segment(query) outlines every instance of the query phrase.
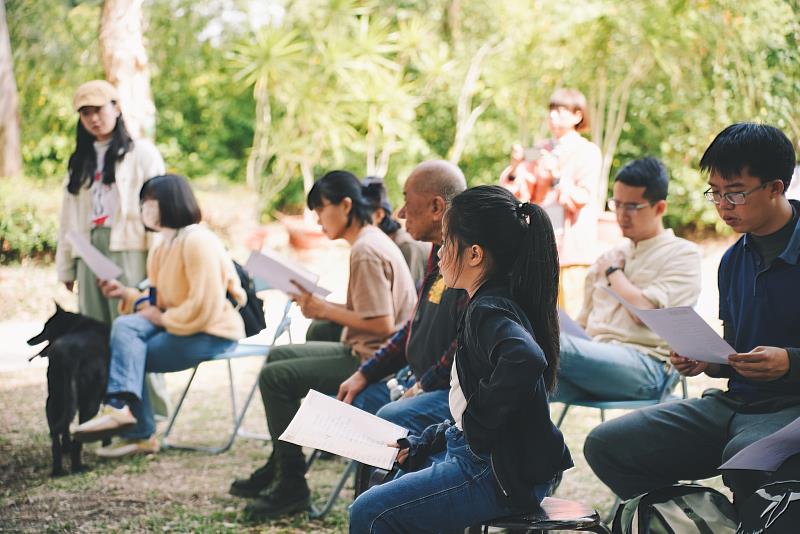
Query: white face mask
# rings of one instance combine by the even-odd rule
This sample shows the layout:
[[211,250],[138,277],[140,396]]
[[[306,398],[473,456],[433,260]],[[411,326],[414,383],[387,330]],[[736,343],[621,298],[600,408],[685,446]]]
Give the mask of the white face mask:
[[158,201],[153,199],[149,199],[142,202],[141,207],[141,220],[146,227],[156,231],[161,231],[160,222],[160,214]]

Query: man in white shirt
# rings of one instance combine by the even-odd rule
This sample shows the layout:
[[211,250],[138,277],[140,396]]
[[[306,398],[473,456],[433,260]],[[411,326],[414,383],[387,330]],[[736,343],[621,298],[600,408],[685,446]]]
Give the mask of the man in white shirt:
[[584,328],[592,340],[562,334],[557,390],[550,400],[567,403],[578,400],[626,400],[653,399],[669,376],[669,350],[666,343],[624,308],[607,290],[612,290],[637,308],[646,309],[695,305],[700,291],[701,277],[701,257],[697,245],[673,235],[672,230],[664,228],[662,219],[667,207],[668,173],[663,163],[654,158],[643,158],[629,163],[617,173],[609,206],[614,211],[626,242],[604,253],[591,267],[586,277],[583,306],[577,321]]

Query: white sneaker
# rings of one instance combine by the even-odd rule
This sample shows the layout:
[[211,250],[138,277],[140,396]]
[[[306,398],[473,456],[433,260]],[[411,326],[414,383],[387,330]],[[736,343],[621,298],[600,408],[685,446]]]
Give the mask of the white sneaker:
[[73,432],[73,438],[81,442],[94,441],[100,440],[120,433],[130,428],[136,424],[137,420],[133,415],[127,405],[118,409],[108,405],[102,405],[98,413],[91,419],[77,426]]
[[160,448],[159,443],[154,435],[146,439],[123,439],[106,447],[101,447],[94,451],[96,455],[103,458],[119,458],[141,454],[154,454],[158,452]]

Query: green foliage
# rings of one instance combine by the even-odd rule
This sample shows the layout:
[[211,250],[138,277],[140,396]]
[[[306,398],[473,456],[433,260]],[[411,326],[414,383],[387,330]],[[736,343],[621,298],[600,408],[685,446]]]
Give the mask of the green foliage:
[[[689,230],[718,230],[718,217],[701,196],[705,179],[697,173],[697,162],[714,134],[733,121],[755,120],[774,124],[794,138],[800,137],[800,121],[795,117],[796,96],[800,91],[800,7],[796,0],[558,0],[426,0],[417,2],[378,0],[278,0],[262,3],[239,0],[149,0],[145,3],[146,39],[154,98],[158,112],[157,143],[170,169],[190,176],[245,181],[262,196],[265,214],[303,209],[303,191],[317,175],[333,167],[345,167],[360,175],[384,173],[395,205],[400,201],[400,180],[422,159],[457,155],[471,184],[494,182],[507,161],[512,142],[530,144],[546,136],[546,100],[556,86],[574,86],[584,91],[597,115],[592,136],[608,155],[607,178],[628,160],[650,154],[664,159],[672,173],[669,224]],[[6,0],[21,108],[25,171],[30,177],[62,177],[74,143],[75,112],[71,109],[72,90],[86,79],[102,76],[97,39],[101,1]]]
[[55,251],[58,231],[58,221],[55,212],[44,208],[47,204],[52,203],[53,195],[31,179],[17,179],[0,181],[0,264],[19,261],[24,258],[43,259],[51,259]]
[[236,180],[244,180],[247,156],[252,141],[254,108],[252,97],[247,90],[231,85],[231,73],[223,46],[216,46],[209,40],[200,40],[199,37],[210,22],[211,16],[193,8],[192,0],[153,1],[147,11],[149,22],[147,34],[148,51],[151,68],[151,86],[158,115],[157,140],[168,167],[193,178],[212,176]]
[[65,176],[67,160],[74,149],[77,115],[72,108],[72,97],[75,88],[86,80],[102,77],[102,68],[97,50],[97,39],[100,11],[98,3],[86,3],[72,7],[66,2],[51,0],[6,0],[6,6],[19,99],[22,133],[22,154],[26,175],[40,177]]

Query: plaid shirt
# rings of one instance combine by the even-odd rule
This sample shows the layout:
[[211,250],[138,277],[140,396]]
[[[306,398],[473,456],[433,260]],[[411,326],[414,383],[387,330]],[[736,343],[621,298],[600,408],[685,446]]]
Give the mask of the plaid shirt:
[[[359,370],[364,374],[370,383],[375,382],[386,376],[396,372],[407,365],[406,350],[411,335],[413,318],[417,315],[416,308],[411,319],[399,330],[368,360],[362,364]],[[448,347],[433,365],[418,378],[418,382],[423,391],[449,388],[451,369],[458,341],[454,338]],[[418,297],[418,303],[427,298],[428,294],[436,279],[440,276],[437,259],[438,245],[433,245]],[[453,317],[457,320],[462,314],[468,303],[468,298],[465,291],[464,296],[458,300],[456,312]]]

